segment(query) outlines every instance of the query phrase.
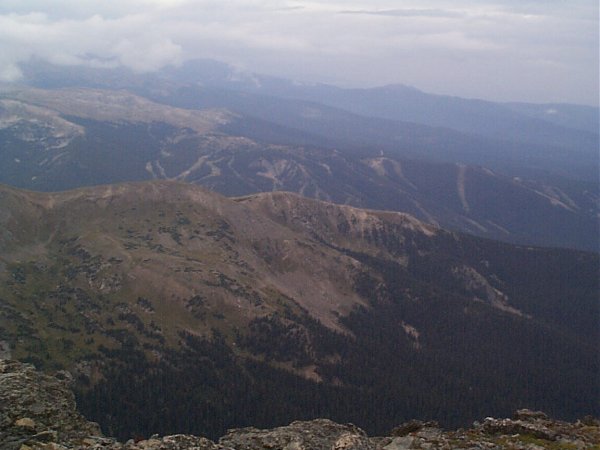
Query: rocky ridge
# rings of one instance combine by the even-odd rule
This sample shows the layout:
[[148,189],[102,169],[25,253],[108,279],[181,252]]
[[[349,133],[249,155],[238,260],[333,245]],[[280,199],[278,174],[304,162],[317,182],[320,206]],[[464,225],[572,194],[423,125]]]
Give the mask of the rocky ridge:
[[105,450],[254,450],[262,449],[283,450],[370,450],[433,449],[600,449],[600,420],[588,416],[572,424],[555,420],[540,411],[518,410],[512,419],[487,418],[481,423],[475,422],[472,428],[453,431],[443,431],[436,422],[411,421],[397,427],[387,437],[370,437],[361,429],[351,424],[339,424],[326,419],[294,422],[287,426],[266,430],[249,427],[230,430],[216,443],[202,437],[187,435],[153,436],[148,439],[140,438],[122,443],[112,438],[103,436],[97,424],[88,421],[77,411],[73,393],[69,389],[71,378],[65,371],[52,376],[39,372],[31,365],[12,360],[0,360],[0,448],[4,450],[68,450],[72,449]]

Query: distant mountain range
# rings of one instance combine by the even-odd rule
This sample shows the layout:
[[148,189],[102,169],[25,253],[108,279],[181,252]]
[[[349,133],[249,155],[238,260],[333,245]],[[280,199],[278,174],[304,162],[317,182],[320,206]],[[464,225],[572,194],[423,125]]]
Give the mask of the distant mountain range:
[[[508,172],[514,171],[538,173],[545,171],[594,181],[598,180],[598,159],[599,109],[593,107],[564,104],[499,103],[428,94],[406,86],[396,85],[367,89],[345,89],[323,84],[310,85],[262,75],[242,72],[225,64],[210,60],[190,61],[179,68],[170,68],[148,75],[138,75],[123,69],[106,70],[51,66],[39,63],[31,63],[23,68],[28,85],[47,88],[68,87],[89,87],[128,90],[155,100],[182,107],[205,108],[217,105],[254,117],[320,135],[334,141],[348,141],[359,146],[377,147],[406,156],[501,167]],[[415,145],[414,138],[422,135],[427,145]],[[427,127],[415,127],[416,123]],[[449,129],[460,133],[448,133]]]
[[[108,183],[166,178],[196,183],[230,196],[277,190],[292,191],[310,197],[362,207],[407,212],[430,223],[508,242],[598,250],[598,181],[588,181],[598,171],[589,143],[567,155],[567,150],[536,143],[501,141],[444,128],[363,116],[319,104],[248,93],[158,81],[143,83],[126,77],[91,79],[63,80],[63,84],[109,84],[115,87],[131,85],[137,93],[93,88],[65,88],[57,89],[9,88],[0,95],[1,182],[18,187],[50,191]],[[588,132],[571,130],[576,133],[590,137]],[[556,173],[574,175],[569,179]]]
[[7,355],[47,369],[67,368],[76,374],[79,402],[85,413],[111,433],[124,436],[187,431],[215,437],[231,426],[271,426],[297,419],[322,416],[353,422],[376,435],[410,417],[435,418],[448,425],[461,425],[483,415],[502,414],[519,406],[544,409],[565,418],[598,412],[598,254],[577,251],[516,246],[445,231],[402,213],[367,210],[304,198],[292,193],[266,193],[231,199],[193,185],[166,180],[84,188],[57,193],[39,193],[0,186],[0,346]]

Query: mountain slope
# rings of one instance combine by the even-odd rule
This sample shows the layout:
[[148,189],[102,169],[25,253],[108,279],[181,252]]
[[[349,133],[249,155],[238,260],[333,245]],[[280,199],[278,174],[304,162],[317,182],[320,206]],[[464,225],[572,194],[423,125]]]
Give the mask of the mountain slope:
[[[227,195],[240,195],[277,190],[295,191],[307,196],[361,207],[405,211],[431,223],[488,237],[521,243],[570,247],[598,250],[597,184],[557,179],[542,182],[505,176],[479,167],[408,160],[374,151],[356,152],[328,147],[320,137],[220,109],[189,110],[162,105],[125,92],[77,89],[59,91],[23,90],[6,93],[0,103],[0,139],[2,143],[0,181],[20,187],[45,190],[58,190],[97,184],[165,178],[197,183]],[[306,121],[317,123],[321,120],[316,116]],[[420,139],[428,140],[426,132]]]
[[444,231],[400,213],[371,211],[306,199],[291,193],[270,193],[231,200],[188,183],[158,182],[104,186],[47,194],[0,187],[0,343],[15,357],[48,368],[68,368],[77,375],[79,399],[86,413],[113,434],[192,432],[214,436],[235,425],[271,426],[297,419],[324,416],[354,422],[377,434],[408,417],[435,418],[447,424],[463,424],[486,413],[499,413],[526,405],[566,417],[596,412],[598,357],[597,299],[599,263],[597,254],[508,245]]

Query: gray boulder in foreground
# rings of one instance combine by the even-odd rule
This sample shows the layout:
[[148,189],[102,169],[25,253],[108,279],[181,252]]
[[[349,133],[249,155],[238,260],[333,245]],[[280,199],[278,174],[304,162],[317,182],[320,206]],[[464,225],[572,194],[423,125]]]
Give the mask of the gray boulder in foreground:
[[523,409],[516,412],[512,419],[487,418],[467,430],[444,431],[434,422],[411,421],[396,427],[387,437],[368,437],[364,431],[351,424],[339,424],[326,419],[317,419],[309,421],[296,421],[287,426],[264,430],[251,427],[231,430],[216,443],[206,438],[188,435],[156,436],[137,442],[120,443],[115,439],[103,436],[98,425],[88,421],[77,411],[74,396],[69,387],[71,380],[69,373],[59,372],[54,377],[37,371],[32,365],[10,360],[0,360],[0,450],[68,450],[77,449],[100,450],[352,450],[459,449],[516,449],[525,450],[548,449],[600,449],[600,420],[590,417],[571,423],[554,420],[541,412]]

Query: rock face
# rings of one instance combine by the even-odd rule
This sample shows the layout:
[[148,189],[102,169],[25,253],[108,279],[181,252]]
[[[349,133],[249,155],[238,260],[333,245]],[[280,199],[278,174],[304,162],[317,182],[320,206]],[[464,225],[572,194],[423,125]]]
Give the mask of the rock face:
[[98,425],[88,421],[77,411],[73,393],[69,390],[70,375],[66,372],[60,372],[54,377],[37,372],[33,366],[10,360],[0,360],[0,449],[5,450],[18,449],[25,445],[38,442],[60,442],[71,445],[88,436],[101,434]]
[[73,394],[69,389],[70,376],[62,371],[52,377],[36,371],[31,365],[9,360],[0,360],[0,450],[7,450],[215,450],[385,450],[424,449],[518,449],[522,450],[551,449],[600,449],[600,420],[590,417],[586,417],[574,423],[555,421],[540,411],[518,410],[512,419],[487,418],[468,430],[444,431],[434,422],[422,422],[413,420],[395,428],[389,437],[368,437],[364,431],[351,424],[338,424],[326,419],[294,422],[287,426],[264,430],[250,427],[231,430],[216,443],[202,437],[186,435],[154,436],[146,440],[120,442],[102,435],[97,424],[87,421],[77,410]]

